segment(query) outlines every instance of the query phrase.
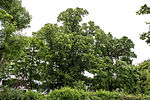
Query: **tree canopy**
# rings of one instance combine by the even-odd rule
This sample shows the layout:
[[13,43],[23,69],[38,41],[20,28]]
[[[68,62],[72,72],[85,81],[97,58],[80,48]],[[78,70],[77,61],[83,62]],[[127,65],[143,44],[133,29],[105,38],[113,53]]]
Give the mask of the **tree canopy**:
[[22,29],[27,27],[29,23],[31,18],[29,14],[25,9],[25,8],[21,6],[21,1],[17,0],[1,0],[0,3],[0,19],[1,25],[0,34],[0,67],[7,62],[11,60],[17,56],[21,53],[21,49],[26,43],[25,39],[22,37],[25,37],[15,33]]
[[[81,23],[84,17],[89,14],[87,10],[79,7],[75,8],[69,8],[62,12],[58,15],[56,24],[46,23],[41,29],[36,32],[32,32],[32,37],[28,37],[18,33],[25,28],[29,27],[29,24],[31,20],[31,17],[24,7],[22,7],[20,0],[0,0],[0,19],[1,23],[0,50],[0,79],[9,79],[5,81],[5,85],[18,88],[18,87],[23,86],[28,89],[34,89],[42,91],[48,91],[65,87],[69,87],[87,90],[88,91],[96,91],[101,89],[106,90],[112,91],[116,90],[120,91],[124,91],[128,93],[135,93],[139,92],[139,89],[146,91],[138,86],[143,86],[139,82],[146,77],[138,77],[142,75],[141,70],[136,70],[139,68],[132,65],[133,58],[137,57],[133,50],[134,49],[134,45],[133,41],[126,36],[119,38],[113,37],[112,33],[106,33],[97,25],[95,25],[94,21],[90,21],[86,23]],[[85,70],[94,75],[93,78],[85,77]],[[11,75],[15,75],[15,79],[11,79]]]
[[[106,34],[103,30],[92,21],[90,21],[87,23],[81,23],[84,16],[88,14],[88,11],[82,8],[70,8],[58,15],[57,21],[62,23],[62,25],[46,23],[39,31],[33,33],[33,37],[24,37],[24,40],[28,41],[28,45],[24,45],[22,50],[23,54],[17,59],[12,60],[10,67],[6,66],[8,72],[14,73],[16,77],[25,80],[27,80],[28,88],[35,89],[39,89],[43,91],[45,90],[49,91],[54,89],[58,89],[65,86],[76,87],[74,86],[82,87],[81,84],[88,86],[88,90],[96,90],[103,89],[112,91],[118,89],[116,88],[123,89],[129,92],[135,92],[137,88],[135,86],[137,83],[137,76],[140,74],[132,67],[132,59],[136,58],[136,54],[131,50],[134,48],[134,44],[131,39],[125,36],[121,38],[117,38],[113,37],[111,33]],[[83,72],[87,71],[93,74],[94,78],[91,79],[85,76]],[[42,83],[40,84],[36,83],[35,81]],[[127,90],[132,87],[131,91]]]

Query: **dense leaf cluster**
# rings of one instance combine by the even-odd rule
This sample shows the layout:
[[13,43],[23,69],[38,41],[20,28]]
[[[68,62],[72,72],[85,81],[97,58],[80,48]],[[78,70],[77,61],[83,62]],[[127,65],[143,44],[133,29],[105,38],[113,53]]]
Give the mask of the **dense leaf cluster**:
[[138,69],[141,73],[139,84],[140,84],[140,92],[146,94],[150,94],[150,60],[145,60],[145,61],[138,65],[137,67]]
[[22,36],[15,33],[19,33],[19,30],[23,30],[22,29],[27,27],[29,23],[31,18],[29,14],[25,9],[25,8],[21,6],[21,2],[18,0],[0,0],[0,21],[1,25],[0,32],[0,67],[10,61],[10,60],[17,59],[20,53],[21,55],[22,51],[22,48],[27,44],[26,39]]

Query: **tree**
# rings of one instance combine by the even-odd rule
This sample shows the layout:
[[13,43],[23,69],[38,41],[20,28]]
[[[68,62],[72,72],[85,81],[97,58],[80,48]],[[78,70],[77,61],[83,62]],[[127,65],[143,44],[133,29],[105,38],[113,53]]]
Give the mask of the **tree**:
[[1,17],[0,19],[1,23],[1,27],[0,34],[1,32],[0,39],[0,67],[6,63],[7,62],[16,57],[18,57],[17,55],[21,53],[21,48],[25,43],[27,41],[22,41],[22,36],[18,34],[15,34],[15,32],[17,32],[22,29],[27,27],[30,21],[31,17],[30,17],[28,12],[26,11],[24,7],[21,6],[21,2],[18,0],[1,0],[0,3],[0,13]]
[[67,33],[63,33],[61,32],[65,30],[60,30],[60,31],[58,30],[63,28],[62,27],[60,28],[56,25],[50,24],[46,24],[41,30],[36,33],[37,35],[38,36],[42,36],[40,37],[41,39],[43,38],[47,47],[47,50],[45,58],[45,62],[49,62],[44,66],[46,70],[44,72],[43,79],[46,81],[42,84],[47,85],[43,87],[48,87],[52,89],[57,88],[59,88],[63,86],[72,86],[72,83],[79,80],[83,80],[85,77],[83,74],[83,73],[87,68],[88,70],[89,65],[86,60],[88,60],[90,56],[94,55],[93,54],[92,46],[93,42],[94,44],[93,37],[89,35],[85,36],[84,36],[76,32]]
[[[150,14],[150,7],[147,6],[147,4],[143,4],[145,5],[141,6],[141,9],[138,11],[137,12],[138,15]],[[144,41],[149,44],[150,42],[150,30],[147,32],[145,32],[140,35],[140,37],[142,40],[146,40]],[[146,22],[146,24],[150,24],[149,22]]]
[[[86,84],[91,90],[95,90],[102,89],[109,90],[111,91],[117,89],[117,88],[127,90],[129,86],[131,87],[135,85],[137,81],[137,76],[136,78],[137,73],[132,66],[128,67],[126,63],[132,64],[132,58],[136,57],[135,53],[131,50],[134,46],[133,42],[125,36],[119,39],[113,37],[110,33],[106,34],[103,30],[98,27],[92,20],[87,23],[81,23],[83,17],[88,14],[87,10],[80,8],[76,8],[74,9],[70,8],[65,11],[59,14],[58,18],[58,22],[62,22],[61,27],[56,24],[52,24],[48,23],[38,31],[33,33],[32,38],[24,37],[23,39],[27,41],[27,45],[23,45],[22,50],[22,54],[20,58],[13,60],[13,66],[11,63],[12,68],[10,68],[12,73],[16,75],[17,78],[20,77],[24,80],[27,80],[31,88],[37,88],[34,81],[36,80],[42,83],[41,88],[48,91],[55,89],[58,89],[65,86],[75,87],[77,82],[82,82],[82,84]],[[89,71],[90,73],[94,74],[94,78],[90,80],[90,79],[83,75],[85,71]],[[135,91],[136,87],[132,87],[132,91]],[[114,74],[118,75],[115,80]],[[132,86],[128,84],[133,83]],[[119,79],[123,77],[125,79]],[[120,84],[115,84],[118,82]],[[9,66],[5,66],[8,67],[9,70]]]
[[12,66],[12,60],[18,60],[24,53],[23,48],[28,45],[28,40],[24,37],[26,36],[21,35],[20,32],[23,29],[28,27],[30,22],[31,18],[29,14],[25,9],[25,8],[21,6],[21,1],[17,0],[0,0],[0,80],[10,78],[11,75],[10,75],[14,69]]
[[[112,70],[114,70],[110,66],[116,67],[115,66],[115,64],[117,60],[121,61],[125,61],[127,63],[132,64],[132,58],[136,57],[135,53],[130,49],[134,48],[134,46],[133,42],[127,37],[122,37],[121,39],[113,38],[111,34],[105,34],[103,30],[98,27],[100,26],[96,26],[92,20],[87,23],[80,24],[81,20],[82,22],[82,17],[89,13],[85,10],[81,8],[76,8],[74,9],[70,8],[65,11],[59,14],[58,18],[58,22],[62,22],[62,26],[58,26],[57,24],[47,24],[38,31],[39,32],[34,33],[34,36],[40,40],[44,41],[46,47],[44,56],[45,55],[44,59],[45,63],[42,73],[43,78],[42,79],[43,83],[43,87],[51,89],[58,88],[60,88],[64,86],[69,86],[73,87],[73,83],[77,81],[87,81],[87,78],[83,75],[84,71],[88,71],[96,75],[101,71],[96,69],[99,69],[104,68],[103,73],[101,76],[104,76],[103,74],[108,73],[110,70],[112,74],[108,75],[106,74],[107,77],[113,77]],[[92,70],[96,70],[99,72],[95,72]],[[105,78],[103,78],[104,82]],[[105,86],[104,89],[106,89]],[[101,88],[100,86],[99,89]]]

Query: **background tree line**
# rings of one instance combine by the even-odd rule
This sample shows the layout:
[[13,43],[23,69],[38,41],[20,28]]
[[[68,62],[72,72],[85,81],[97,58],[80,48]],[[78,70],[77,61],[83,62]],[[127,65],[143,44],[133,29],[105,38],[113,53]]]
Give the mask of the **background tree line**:
[[[106,34],[103,30],[92,21],[90,21],[87,23],[82,23],[82,18],[89,14],[87,10],[82,8],[69,8],[58,15],[56,24],[47,23],[38,31],[32,33],[32,37],[25,36],[21,34],[22,30],[28,27],[31,20],[31,17],[24,7],[22,7],[20,0],[0,0],[0,19],[1,23],[0,38],[0,80],[8,79],[5,81],[3,81],[3,85],[19,88],[20,86],[24,87],[28,89],[35,89],[41,91],[45,91],[49,92],[50,90],[59,89],[67,86],[73,88],[82,89],[86,91],[95,91],[101,89],[111,91],[121,91],[129,93],[142,93],[149,94],[150,88],[150,69],[149,60],[146,61],[137,66],[132,65],[133,58],[137,57],[135,53],[133,52],[134,44],[131,39],[126,36],[119,38],[113,37],[111,33]],[[141,8],[137,14],[149,14],[149,8],[145,5],[141,7]],[[146,39],[146,42],[149,43],[149,34],[144,33],[141,35],[141,39]],[[85,70],[91,73],[95,76],[93,78],[87,77],[84,74]],[[10,77],[15,74],[15,79]],[[59,22],[62,25],[58,25]]]

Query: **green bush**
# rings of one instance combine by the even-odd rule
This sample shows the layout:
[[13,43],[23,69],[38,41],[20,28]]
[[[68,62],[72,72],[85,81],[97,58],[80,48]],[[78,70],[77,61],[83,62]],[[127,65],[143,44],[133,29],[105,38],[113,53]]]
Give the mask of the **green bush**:
[[146,99],[150,97],[148,97],[136,95],[131,95],[120,92],[112,92],[108,91],[100,90],[96,92],[85,92],[82,90],[73,89],[66,87],[62,88],[58,90],[55,90],[49,94],[48,95],[47,97],[49,97],[46,99],[51,100],[148,100],[150,99]]
[[143,95],[142,98],[143,96],[143,100],[150,100],[150,95]]
[[46,98],[40,93],[39,93],[32,91],[27,91],[25,94],[25,100],[46,100]]
[[141,80],[138,81],[140,89],[140,93],[147,95],[150,95],[150,58],[149,60],[145,60],[145,61],[136,66],[140,72],[140,76],[139,79]]
[[77,89],[72,89],[68,87],[64,87],[58,90],[55,90],[50,93],[47,95],[43,95],[40,93],[39,93],[32,91],[28,91],[24,93],[23,90],[19,90],[11,88],[3,88],[2,92],[1,90],[0,93],[0,100],[150,100],[150,96],[148,95],[135,95],[127,94],[120,92],[113,92],[101,90],[94,92],[86,92],[80,89],[81,90]]
[[0,93],[0,100],[24,100],[25,97],[24,94],[23,90],[19,90],[11,88],[2,87]]
[[143,100],[142,96],[136,96],[122,93],[117,92],[113,92],[101,90],[100,91],[94,92],[89,92],[89,96],[90,100]]
[[60,89],[59,90],[55,90],[48,95],[48,100],[88,100],[88,95],[82,90],[73,89],[66,87]]
[[0,100],[46,100],[46,99],[42,94],[32,91],[27,91],[25,92],[22,90],[12,88],[8,88],[4,87],[2,89],[1,87],[0,96]]

